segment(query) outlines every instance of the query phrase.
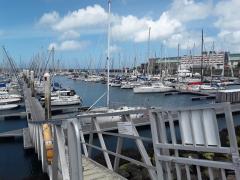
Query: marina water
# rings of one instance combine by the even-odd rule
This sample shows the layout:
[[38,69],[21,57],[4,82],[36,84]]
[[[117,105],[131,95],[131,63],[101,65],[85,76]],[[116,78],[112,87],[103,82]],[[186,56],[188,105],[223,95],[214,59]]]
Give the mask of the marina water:
[[[26,177],[38,175],[42,173],[41,169],[41,165],[33,151],[29,152],[24,151],[22,143],[22,138],[17,138],[14,140],[5,140],[0,143],[0,180],[15,180],[26,178]],[[182,94],[180,95],[177,94],[165,96],[166,95],[160,93],[152,94],[134,94],[131,89],[123,89],[115,87],[110,87],[110,104],[113,106],[122,106],[124,105],[133,106],[156,107],[154,106],[174,107],[178,107],[189,106],[206,103],[212,103],[212,100],[192,101],[191,98],[193,95]],[[57,76],[53,81],[60,83],[63,87],[67,88],[68,87],[74,89],[78,95],[82,97],[84,106],[91,106],[101,95],[105,93],[107,88],[105,84],[72,80],[66,77],[62,76]],[[26,127],[27,123],[26,119],[12,119],[10,120],[0,121],[0,132],[4,132],[7,131]],[[141,128],[139,133],[147,137],[151,137],[151,134],[149,130]],[[96,106],[106,106],[106,99],[105,97],[99,101]],[[107,140],[107,146],[114,148],[115,144],[112,139]],[[133,143],[125,142],[124,143],[124,148],[134,148]],[[240,116],[234,116],[235,121],[240,125]],[[16,111],[24,110],[20,108]],[[223,124],[220,128],[224,128]],[[9,113],[7,112],[0,112],[3,113]],[[95,140],[95,141],[97,145],[97,141]]]

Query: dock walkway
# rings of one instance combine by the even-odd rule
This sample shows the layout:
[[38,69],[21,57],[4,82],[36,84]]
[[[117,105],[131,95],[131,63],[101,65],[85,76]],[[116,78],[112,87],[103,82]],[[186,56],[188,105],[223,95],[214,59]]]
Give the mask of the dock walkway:
[[[89,158],[84,157],[82,158],[83,164],[83,174],[84,180],[112,180],[125,180],[125,178],[124,178],[113,171],[110,170],[101,165],[94,161],[89,159]],[[37,98],[33,97],[32,97],[30,88],[29,87],[28,89],[26,85],[23,86],[24,90],[23,89],[24,94],[26,107],[26,112],[28,113],[28,117],[27,119],[29,123],[33,122],[34,121],[41,121],[45,120],[44,110],[41,104]],[[31,134],[30,135],[29,129],[25,129],[23,132],[24,138],[24,148],[27,149],[35,147],[33,146]],[[51,174],[51,170],[47,171]],[[50,169],[52,168],[50,165]]]
[[82,157],[83,169],[83,174],[84,180],[118,180],[126,180],[126,179],[114,172],[108,169],[100,164],[99,164],[92,160],[84,156]]
[[14,130],[1,133],[0,134],[0,138],[7,138],[22,137],[23,135],[23,129],[17,129],[19,130]]

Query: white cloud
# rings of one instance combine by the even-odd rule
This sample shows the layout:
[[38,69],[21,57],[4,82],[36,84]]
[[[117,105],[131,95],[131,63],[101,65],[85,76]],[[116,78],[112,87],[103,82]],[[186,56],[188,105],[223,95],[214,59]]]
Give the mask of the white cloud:
[[[164,12],[160,17],[159,19],[155,21],[151,20],[147,22],[149,28],[150,26],[151,28],[151,40],[165,39],[166,38],[182,29],[182,24],[178,20],[170,18],[167,12]],[[148,37],[148,29],[144,29],[136,34],[135,41],[136,42],[138,42],[147,41]]]
[[[109,49],[111,55],[112,54],[119,52],[121,50],[120,47],[119,48],[116,44],[112,44],[114,45],[111,45]],[[107,54],[107,49],[106,52]]]
[[61,40],[70,39],[75,39],[80,37],[80,35],[77,31],[71,30],[64,32],[60,37]]
[[[113,38],[117,39],[122,41],[129,40],[137,42],[142,42],[147,40],[148,34],[148,29],[151,25],[151,39],[154,40],[165,38],[174,33],[181,28],[181,23],[177,19],[171,18],[168,12],[164,12],[164,13],[160,15],[159,19],[154,20],[150,18],[145,17],[139,18],[135,16],[131,15],[125,16],[112,15],[111,21],[112,23],[112,34]],[[100,29],[105,28],[107,23],[108,15],[104,8],[99,5],[95,5],[93,6],[89,6],[85,8],[70,12],[68,14],[61,18],[57,12],[47,13],[42,16],[39,21],[39,24],[48,25],[53,29],[62,33],[60,39],[67,39],[69,38],[74,39],[80,36],[75,32],[84,29],[87,31],[90,31],[96,28]]]
[[[165,44],[172,48],[177,48],[178,44],[180,45],[181,49],[185,49],[186,50],[191,49],[195,46],[196,48],[200,48],[201,44],[201,32],[188,31],[190,32],[185,31],[180,33],[174,34],[169,38],[165,41]],[[204,40],[204,46],[206,49],[210,49],[212,45],[213,41],[215,41],[216,40],[212,37],[208,36],[205,35]]]
[[212,5],[211,1],[207,1],[206,3],[202,2],[196,2],[193,0],[174,0],[169,11],[169,13],[170,17],[171,17],[178,20],[182,22],[186,22],[195,20],[199,20],[207,18],[211,13],[212,9]]
[[132,15],[127,15],[129,16],[123,16],[121,19],[119,24],[114,24],[112,28],[112,35],[115,39],[120,40],[134,40],[136,36],[136,34],[140,32],[143,28],[144,29],[148,28],[147,19],[145,18],[139,19],[136,17]]
[[113,36],[118,40],[131,40],[137,42],[142,42],[147,41],[148,37],[148,30],[151,26],[151,40],[166,40],[170,38],[174,39],[176,34],[186,34],[187,30],[184,23],[192,21],[201,20],[207,18],[211,12],[212,7],[212,3],[208,0],[207,3],[200,2],[196,2],[193,0],[174,0],[170,7],[170,9],[162,13],[159,18],[155,20],[150,18],[145,17],[141,18],[138,18],[132,15],[126,16],[121,17],[120,23],[114,24],[112,29],[113,33],[112,32]]
[[80,41],[71,40],[68,40],[64,41],[58,44],[59,43],[52,43],[50,44],[48,49],[52,49],[53,47],[57,50],[62,51],[68,51],[81,50],[86,47],[89,43],[90,42]]
[[[112,35],[113,41],[124,41],[143,42],[147,41],[149,27],[151,27],[151,41],[165,41],[168,46],[172,47],[176,47],[176,44],[181,43],[182,47],[186,48],[191,45],[198,42],[199,38],[196,38],[196,32],[191,32],[188,28],[187,23],[207,18],[212,12],[213,6],[211,0],[198,1],[190,0],[173,0],[167,10],[159,14],[159,18],[154,19],[146,16],[140,17],[129,15],[121,16],[116,14],[112,15],[111,21],[112,27]],[[68,49],[64,48],[64,42],[75,42],[80,36],[80,31],[82,36],[87,33],[94,34],[97,28],[99,33],[104,33],[103,28],[105,31],[108,18],[108,13],[102,6],[95,4],[95,5],[73,11],[61,17],[57,12],[47,13],[42,16],[39,21],[42,24],[48,25],[53,30],[60,34],[59,40],[66,40],[61,43],[57,44],[58,49]],[[70,44],[66,45],[70,47]]]
[[60,17],[58,13],[59,12],[54,11],[52,12],[51,12],[43,14],[43,16],[39,19],[38,24],[41,25],[47,26],[51,26],[59,21]]
[[239,12],[240,6],[240,1],[238,0],[231,0],[225,1],[221,0],[223,1],[218,2],[215,8],[215,15],[217,16],[217,20],[214,25],[218,28],[220,32],[219,32],[218,36],[224,45],[225,50],[226,49],[231,49],[231,51],[239,51],[240,49],[240,10]]
[[53,25],[54,29],[61,31],[72,30],[70,29],[85,27],[101,25],[106,24],[108,15],[106,11],[99,5],[94,4],[96,5],[92,6],[89,6],[84,9],[80,9],[76,11],[70,12],[65,16],[57,23]]
[[227,30],[239,30],[240,28],[240,10],[239,12],[240,6],[240,1],[238,0],[230,0],[226,1],[221,1],[217,4],[215,9],[215,13],[218,17],[218,19],[216,23],[215,24],[216,27]]
[[175,19],[170,19],[167,12],[165,12],[156,20],[155,21],[151,19],[145,17],[141,18],[137,18],[137,17],[131,15],[124,17],[121,18],[120,24],[117,24],[113,26],[112,31],[113,37],[114,37],[119,40],[132,40],[136,42],[140,42],[147,41],[148,37],[149,27],[151,27],[151,40],[155,40],[162,39],[166,38],[177,31],[181,29],[181,23]]

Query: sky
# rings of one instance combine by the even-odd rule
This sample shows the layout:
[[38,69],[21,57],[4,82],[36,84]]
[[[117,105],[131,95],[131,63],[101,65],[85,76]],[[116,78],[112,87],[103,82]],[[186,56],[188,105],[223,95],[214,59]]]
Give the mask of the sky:
[[[240,52],[240,0],[112,0],[111,5],[111,19],[110,48],[112,63],[112,67],[132,67],[135,63],[139,64],[147,61],[147,57],[162,57],[177,56],[177,49],[179,43],[180,45],[180,55],[196,54],[200,54],[201,40],[201,30],[204,29],[204,50],[212,50],[213,48],[218,51]],[[0,0],[0,44],[6,48],[9,54],[18,64],[27,65],[39,54],[44,58],[53,46],[55,50],[55,58],[59,60],[62,66],[69,68],[100,68],[106,66],[107,39],[108,7],[107,0]],[[5,55],[1,52],[0,61]],[[150,41],[148,41],[149,33],[150,28]]]

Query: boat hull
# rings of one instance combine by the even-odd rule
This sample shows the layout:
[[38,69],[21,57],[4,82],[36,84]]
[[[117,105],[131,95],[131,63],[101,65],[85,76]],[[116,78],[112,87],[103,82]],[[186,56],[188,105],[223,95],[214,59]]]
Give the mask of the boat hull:
[[133,92],[136,93],[160,93],[172,91],[175,89],[171,88],[151,88],[139,87],[135,87],[137,88],[133,88]]
[[6,105],[0,105],[0,111],[14,109],[18,107],[18,105],[16,104],[8,104]]

